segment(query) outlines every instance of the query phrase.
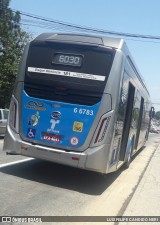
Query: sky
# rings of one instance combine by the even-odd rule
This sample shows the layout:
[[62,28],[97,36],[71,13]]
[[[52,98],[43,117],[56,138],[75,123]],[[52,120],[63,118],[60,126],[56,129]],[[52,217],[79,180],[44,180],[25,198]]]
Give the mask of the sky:
[[[44,0],[11,0],[10,4],[10,8],[32,14],[45,17],[50,19],[88,27],[126,33],[160,36],[160,0]],[[152,102],[156,111],[160,111],[160,41],[152,40],[129,38],[124,38],[140,72],[144,79],[150,93]],[[34,37],[43,32],[55,32],[55,30],[30,26],[24,26],[22,27]],[[22,16],[22,21],[27,18]]]

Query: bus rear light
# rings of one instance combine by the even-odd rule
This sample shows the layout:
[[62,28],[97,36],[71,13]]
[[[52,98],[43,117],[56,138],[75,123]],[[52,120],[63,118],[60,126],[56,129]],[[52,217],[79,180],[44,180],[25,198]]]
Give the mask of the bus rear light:
[[17,107],[16,103],[14,103],[13,108],[13,126],[16,130],[16,123],[17,111]]
[[98,141],[98,143],[103,141],[104,138],[106,133],[107,129],[111,116],[107,117],[102,120],[100,127],[99,125],[99,129],[96,137],[94,143],[95,145]]
[[17,102],[15,98],[13,99],[12,97],[10,108],[9,123],[10,127],[18,133],[18,106]]
[[77,160],[78,162],[79,158],[76,157],[72,157],[72,160]]

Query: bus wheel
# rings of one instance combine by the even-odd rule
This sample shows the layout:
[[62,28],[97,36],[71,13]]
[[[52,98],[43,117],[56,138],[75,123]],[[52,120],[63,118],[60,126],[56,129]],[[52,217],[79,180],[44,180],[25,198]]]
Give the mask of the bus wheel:
[[148,139],[149,134],[148,133],[147,131],[146,133],[144,142],[143,146],[144,148]]
[[132,141],[130,146],[128,155],[126,160],[124,164],[124,168],[127,169],[129,168],[131,162],[131,158],[133,147],[133,141]]

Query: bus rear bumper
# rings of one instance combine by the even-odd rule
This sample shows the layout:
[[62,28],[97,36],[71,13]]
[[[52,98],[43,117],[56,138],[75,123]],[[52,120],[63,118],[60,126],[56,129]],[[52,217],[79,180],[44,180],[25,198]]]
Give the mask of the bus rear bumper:
[[77,152],[67,151],[60,149],[52,148],[50,147],[33,144],[23,141],[19,135],[19,134],[15,133],[8,125],[7,127],[6,134],[4,140],[4,145],[3,150],[10,154],[18,154],[23,155],[28,157],[37,158],[57,163],[71,166],[79,168],[98,172],[102,173],[106,173],[106,164],[107,158],[103,157],[107,154],[107,146],[105,145],[89,148],[83,152]]

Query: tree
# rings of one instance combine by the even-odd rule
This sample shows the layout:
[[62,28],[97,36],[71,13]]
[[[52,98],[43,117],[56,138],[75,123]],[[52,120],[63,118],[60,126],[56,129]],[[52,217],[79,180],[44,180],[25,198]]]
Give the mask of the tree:
[[9,7],[10,0],[0,0],[0,108],[8,108],[14,84],[18,69],[19,62],[25,45],[26,43],[29,39],[29,35],[24,31],[22,29],[20,26],[20,13],[18,12],[13,12]]

